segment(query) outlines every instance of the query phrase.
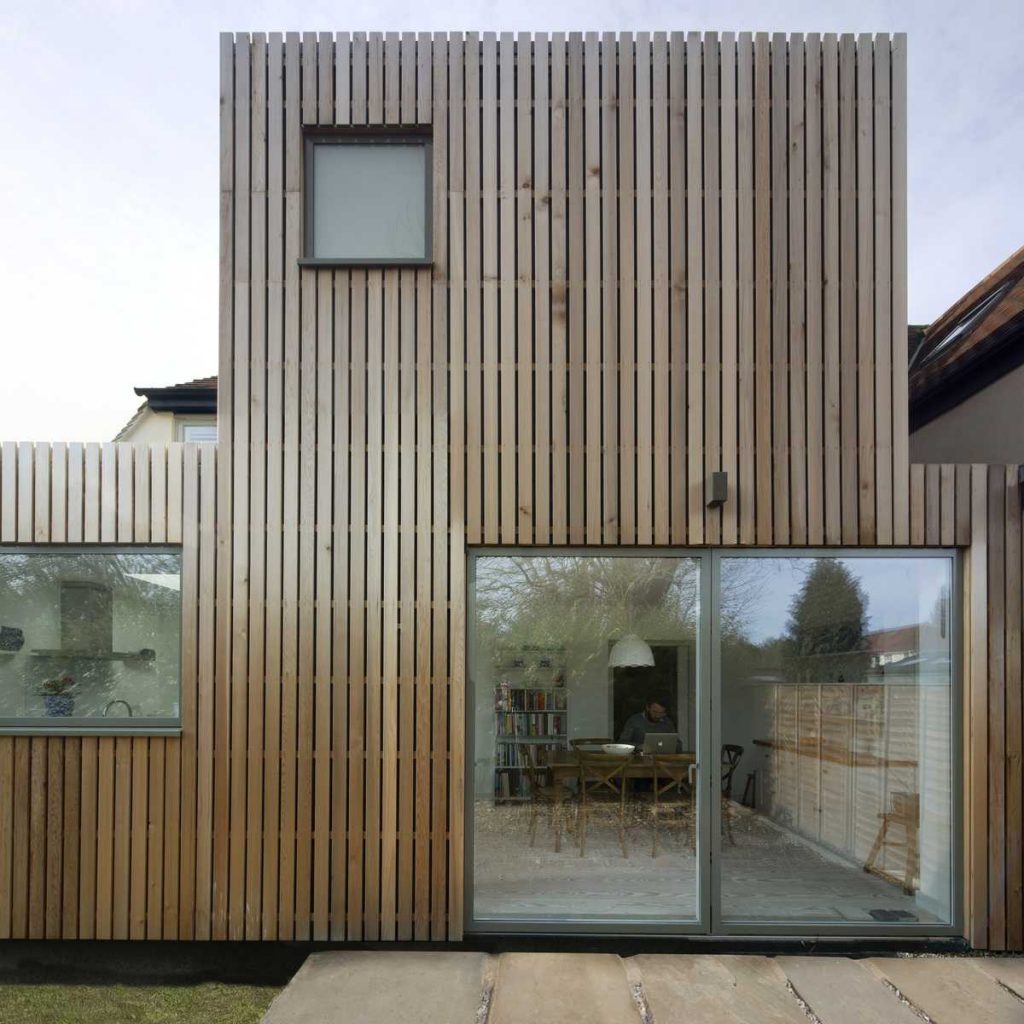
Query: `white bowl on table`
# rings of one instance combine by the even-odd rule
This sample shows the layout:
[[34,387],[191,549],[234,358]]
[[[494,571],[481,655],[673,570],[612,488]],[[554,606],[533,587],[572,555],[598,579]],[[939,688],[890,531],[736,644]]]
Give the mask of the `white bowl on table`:
[[602,745],[603,753],[622,756],[634,754],[635,749],[634,744],[618,743],[607,743]]

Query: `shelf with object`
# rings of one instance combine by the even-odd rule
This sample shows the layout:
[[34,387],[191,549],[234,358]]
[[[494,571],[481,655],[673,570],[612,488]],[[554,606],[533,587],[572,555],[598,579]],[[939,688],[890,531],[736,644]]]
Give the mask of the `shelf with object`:
[[494,797],[496,802],[523,802],[529,800],[528,760],[523,749],[527,745],[537,751],[538,770],[543,772],[544,751],[552,749],[566,749],[568,736],[568,694],[561,676],[557,684],[545,686],[516,686],[506,676],[495,686],[494,699],[495,729],[495,760]]
[[498,738],[520,738],[539,737],[564,738],[567,733],[567,713],[564,708],[551,711],[511,711],[498,709],[496,713],[495,733]]
[[494,672],[501,674],[513,674],[521,688],[548,688],[563,685],[566,666],[566,653],[564,648],[550,648],[526,646],[518,649],[504,649],[497,652],[494,662]]
[[116,661],[146,663],[155,660],[155,653],[146,649],[128,652],[121,651],[101,652],[94,652],[53,649],[37,649],[31,649],[30,656],[37,659],[51,659],[67,661],[74,660],[99,661]]
[[496,803],[513,802],[524,802],[530,799],[529,781],[530,767],[527,754],[524,749],[528,745],[537,752],[537,770],[541,773],[545,772],[542,753],[545,749],[564,749],[566,740],[562,737],[526,740],[516,739],[499,741],[496,755],[494,797]]

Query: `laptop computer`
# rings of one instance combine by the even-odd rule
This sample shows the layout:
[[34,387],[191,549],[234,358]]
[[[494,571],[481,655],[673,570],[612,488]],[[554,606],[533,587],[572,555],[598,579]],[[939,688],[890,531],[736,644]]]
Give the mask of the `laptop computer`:
[[675,754],[679,749],[679,733],[646,733],[642,752],[650,754]]

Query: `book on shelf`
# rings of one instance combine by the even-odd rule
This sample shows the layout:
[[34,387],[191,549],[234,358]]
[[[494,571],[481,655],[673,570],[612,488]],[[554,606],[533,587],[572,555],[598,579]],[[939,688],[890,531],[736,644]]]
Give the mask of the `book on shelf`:
[[497,716],[497,732],[500,739],[519,737],[557,737],[564,736],[566,731],[566,721],[564,712],[499,712]]
[[[497,768],[524,770],[529,766],[528,756],[524,750],[521,743],[515,740],[499,738],[495,763]],[[536,745],[545,748],[564,746],[565,736],[556,737],[547,737]],[[544,769],[543,757],[538,756],[539,768]]]
[[543,771],[544,751],[566,746],[568,733],[568,692],[564,686],[564,674],[558,669],[558,681],[545,686],[516,684],[503,676],[495,687],[495,800],[522,801],[530,798],[528,747],[534,751],[538,767]]
[[500,712],[524,712],[565,711],[567,706],[567,692],[562,688],[514,687],[506,680],[502,680],[496,688],[495,699],[496,710]]

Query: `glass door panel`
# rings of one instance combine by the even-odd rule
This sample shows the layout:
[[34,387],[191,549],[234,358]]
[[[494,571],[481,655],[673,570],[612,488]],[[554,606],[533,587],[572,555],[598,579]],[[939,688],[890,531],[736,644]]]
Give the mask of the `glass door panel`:
[[471,751],[467,804],[471,870],[469,893],[471,928],[502,927],[696,927],[701,920],[698,768],[699,726],[708,720],[700,710],[702,561],[699,557],[525,552],[476,556],[472,562],[469,623]]
[[718,873],[721,921],[741,931],[741,925],[842,926],[880,932],[893,923],[920,930],[953,922],[954,756],[952,611],[953,559],[946,554],[870,556],[846,552],[840,556],[721,556],[717,632],[719,637],[722,778]]

